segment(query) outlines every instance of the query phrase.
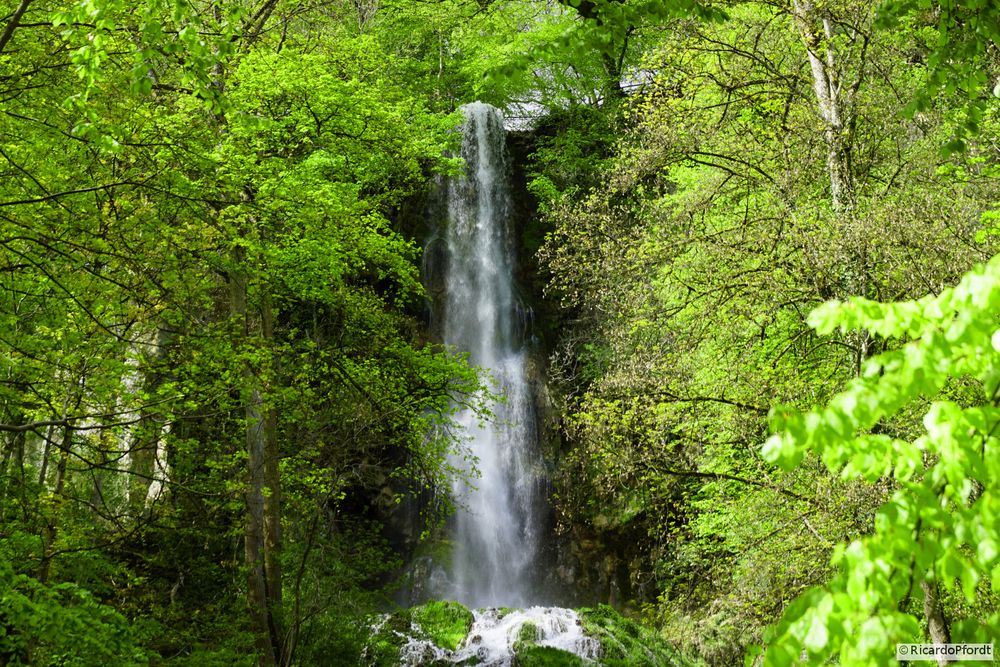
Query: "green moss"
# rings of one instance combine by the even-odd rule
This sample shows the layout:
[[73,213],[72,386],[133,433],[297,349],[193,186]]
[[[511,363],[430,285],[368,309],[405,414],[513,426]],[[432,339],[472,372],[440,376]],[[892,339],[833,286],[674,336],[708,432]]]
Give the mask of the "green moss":
[[685,659],[656,632],[624,617],[608,605],[601,605],[595,608],[586,608],[578,610],[585,633],[599,641],[602,648],[600,663],[606,667],[630,667],[637,666],[660,667],[683,667],[693,664]]
[[557,648],[537,645],[532,643],[519,643],[515,647],[515,654],[514,667],[583,667],[586,663],[579,656]]
[[517,642],[534,643],[541,637],[541,631],[535,623],[528,621],[519,626]]
[[443,601],[431,601],[419,607],[415,607],[411,611],[412,621],[417,624],[424,634],[439,647],[449,650],[455,650],[468,633],[473,623],[473,613],[457,602]]
[[411,623],[409,610],[402,610],[393,614],[379,618],[370,618],[365,622],[371,630],[361,655],[361,664],[367,667],[395,667],[399,662],[399,654],[402,647],[406,642],[405,636],[409,631]]

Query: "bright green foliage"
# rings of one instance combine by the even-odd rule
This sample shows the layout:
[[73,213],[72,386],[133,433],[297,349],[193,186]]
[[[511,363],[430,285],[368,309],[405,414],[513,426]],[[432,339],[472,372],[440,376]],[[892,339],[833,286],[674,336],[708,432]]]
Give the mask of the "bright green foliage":
[[552,108],[560,108],[576,102],[595,101],[600,79],[599,68],[595,68],[595,60],[555,48],[576,26],[573,15],[556,5],[523,0],[503,2],[502,7],[490,12],[479,21],[468,23],[455,32],[454,38],[461,55],[459,62],[464,75],[473,85],[472,94],[478,99],[502,106],[523,103],[539,104]]
[[[132,138],[116,118],[103,117],[90,97],[100,97],[101,88],[113,79],[111,73],[119,66],[128,73],[118,82],[139,98],[151,96],[158,89],[186,88],[209,109],[221,110],[229,105],[218,77],[219,70],[236,52],[258,38],[262,26],[259,15],[251,14],[239,3],[218,4],[212,7],[174,0],[151,0],[135,3],[118,0],[82,0],[52,11],[50,19],[70,49],[70,60],[79,85],[65,99],[65,104],[81,117],[71,131],[75,136],[98,143],[108,150],[117,151]],[[131,56],[131,62],[116,63],[125,48]]]
[[[789,665],[804,647],[812,664],[823,664],[834,655],[842,665],[887,665],[897,642],[921,641],[920,621],[908,608],[920,581],[939,582],[949,589],[960,591],[970,605],[1000,588],[1000,502],[995,485],[1000,475],[1000,332],[996,315],[1000,310],[1000,256],[967,274],[957,286],[915,301],[882,304],[861,299],[829,303],[811,313],[810,322],[821,334],[865,328],[885,336],[909,340],[903,347],[868,359],[863,374],[820,410],[804,413],[778,407],[772,411],[772,427],[778,432],[763,446],[764,457],[789,469],[798,465],[809,451],[819,456],[827,468],[845,478],[894,479],[896,488],[888,502],[879,509],[872,535],[837,547],[833,561],[840,571],[828,584],[807,593],[789,607],[768,641],[765,664]],[[878,432],[877,425],[912,403],[934,399],[949,382],[965,378],[977,380],[984,392],[978,403],[967,407],[946,399],[931,402],[923,417],[924,434],[909,441]],[[953,642],[986,642],[1000,635],[1000,616],[996,611],[952,625]]]
[[[428,102],[400,83],[401,64],[379,39],[353,29],[357,9],[345,3],[332,13],[305,12],[295,3],[217,6],[153,1],[148,3],[86,2],[69,9],[33,2],[1,58],[6,113],[0,117],[2,231],[0,246],[0,424],[11,427],[0,442],[0,535],[15,577],[39,582],[40,591],[71,585],[150,629],[129,639],[182,664],[235,664],[254,660],[242,566],[247,484],[247,402],[254,390],[273,419],[284,517],[278,556],[285,570],[286,617],[296,659],[317,664],[351,646],[350,623],[384,598],[380,585],[400,562],[381,534],[404,492],[445,484],[455,472],[445,461],[454,441],[429,424],[446,420],[453,401],[479,388],[476,373],[455,356],[426,342],[416,317],[422,304],[417,245],[407,234],[416,224],[399,212],[421,198],[434,174],[455,169],[444,153],[455,144],[455,115],[428,112]],[[21,614],[4,629],[47,650],[29,615]],[[108,639],[126,657],[132,648]],[[438,520],[444,503],[424,518]]]
[[560,109],[581,103],[611,107],[624,96],[642,53],[657,43],[661,27],[684,16],[709,21],[720,21],[726,14],[714,4],[692,0],[559,0],[559,3],[517,2],[511,4],[530,7],[536,17],[524,34],[506,40],[515,49],[503,48],[501,57],[494,60],[487,69],[490,84],[514,91],[506,97],[517,100],[525,82],[531,82],[534,100]]
[[29,576],[15,573],[7,559],[6,548],[0,558],[0,661],[9,666],[38,666],[61,665],[67,667],[97,667],[107,665],[135,666],[148,664],[153,656],[139,647],[137,633],[124,617],[111,607],[101,604],[85,589],[69,583],[48,586]]
[[531,168],[532,178],[526,187],[537,199],[541,212],[549,211],[564,199],[582,195],[589,185],[589,176],[608,167],[614,142],[613,119],[593,107],[577,106],[561,112],[552,112],[535,127],[536,138],[535,150],[531,157]]
[[986,65],[1000,42],[1000,7],[995,3],[976,0],[885,0],[879,8],[879,27],[888,30],[904,28],[911,30],[926,24],[930,33],[926,48],[926,77],[907,108],[910,114],[929,109],[936,94],[951,95],[958,92],[964,97],[962,126],[956,128],[955,136],[945,149],[950,152],[966,151],[968,141],[978,133],[985,116],[995,115],[1000,94],[1000,84],[992,67]]
[[[880,330],[818,337],[806,315],[829,298],[864,295],[889,301],[941,290],[995,251],[980,224],[980,211],[992,208],[997,193],[973,154],[942,162],[938,150],[955,128],[944,99],[915,126],[899,117],[922,72],[905,61],[919,35],[876,32],[871,5],[847,2],[822,5],[843,28],[836,36],[836,73],[853,94],[842,97],[855,203],[848,214],[831,206],[828,148],[819,120],[808,58],[794,18],[786,8],[758,3],[731,3],[724,24],[676,21],[644,62],[657,77],[622,108],[617,143],[606,162],[570,161],[587,125],[584,113],[539,151],[536,191],[546,198],[548,223],[554,227],[540,253],[551,276],[547,293],[564,307],[551,378],[565,399],[562,424],[572,446],[560,462],[557,503],[567,532],[606,549],[588,557],[616,568],[615,584],[623,597],[644,600],[672,637],[713,664],[728,665],[742,659],[744,641],[759,636],[797,594],[833,575],[829,560],[834,545],[870,533],[877,509],[894,491],[886,482],[833,475],[813,456],[792,470],[777,469],[758,455],[774,401],[804,408],[830,399],[854,377],[861,360],[896,344]],[[920,426],[918,408],[910,405],[883,422],[880,435],[910,441]],[[569,196],[560,200],[554,185],[567,164],[581,167]],[[966,402],[972,391],[967,381],[945,386],[947,400]],[[962,600],[945,597],[949,615],[964,617],[972,613]],[[565,161],[547,158],[551,145]]]

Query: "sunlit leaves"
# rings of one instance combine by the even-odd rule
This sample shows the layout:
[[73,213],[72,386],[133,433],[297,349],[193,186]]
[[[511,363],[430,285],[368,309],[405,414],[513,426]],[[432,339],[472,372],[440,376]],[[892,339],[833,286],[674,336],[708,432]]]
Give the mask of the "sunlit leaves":
[[[860,299],[828,304],[812,313],[811,323],[822,331],[864,328],[908,340],[901,349],[879,355],[868,361],[865,373],[822,409],[803,414],[785,407],[772,410],[772,427],[777,431],[763,447],[766,459],[790,467],[798,466],[808,450],[818,455],[830,470],[849,477],[896,478],[899,488],[878,514],[873,535],[841,552],[839,575],[823,588],[840,603],[832,613],[813,602],[789,607],[769,646],[764,663],[785,665],[783,656],[803,645],[817,664],[836,654],[843,665],[883,665],[895,642],[920,640],[918,619],[898,610],[913,592],[913,579],[939,580],[947,587],[958,587],[970,603],[977,599],[980,579],[997,579],[999,539],[996,484],[999,413],[996,380],[1000,354],[993,343],[999,325],[996,316],[1000,303],[1000,256],[968,273],[956,287],[912,302],[880,304]],[[909,442],[870,432],[883,420],[911,403],[932,399],[951,378],[971,377],[985,385],[984,406],[966,407],[945,399],[932,402],[923,417],[924,435]],[[964,641],[988,637],[995,615],[978,626],[973,622],[963,624]],[[828,635],[835,638],[828,649],[817,639]],[[859,627],[864,641],[855,643],[851,636]]]
[[228,3],[215,9],[175,0],[153,0],[132,4],[118,0],[82,0],[52,15],[54,25],[64,27],[62,36],[73,48],[71,57],[82,86],[69,100],[84,111],[95,84],[107,77],[108,61],[124,50],[133,56],[128,82],[132,92],[147,96],[151,92],[154,80],[179,73],[180,84],[187,87],[213,107],[222,108],[225,101],[218,81],[212,82],[213,69],[233,54],[244,27],[240,3]]
[[879,7],[879,27],[896,29],[904,25],[912,31],[915,26],[925,26],[930,35],[921,48],[926,67],[921,87],[912,97],[906,109],[909,116],[929,110],[936,96],[958,98],[959,121],[954,128],[952,137],[943,145],[941,153],[945,156],[966,151],[989,116],[993,115],[998,107],[997,82],[989,80],[989,54],[1000,42],[1000,8],[993,2],[977,0],[884,0]]

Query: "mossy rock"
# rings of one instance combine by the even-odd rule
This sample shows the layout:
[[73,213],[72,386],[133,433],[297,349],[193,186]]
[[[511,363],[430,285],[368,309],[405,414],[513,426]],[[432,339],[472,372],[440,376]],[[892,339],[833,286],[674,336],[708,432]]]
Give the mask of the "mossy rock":
[[601,605],[595,608],[584,608],[578,610],[585,633],[601,643],[601,656],[598,663],[605,667],[686,667],[693,664],[681,656],[669,643],[653,630],[642,626],[620,614],[608,605]]
[[517,638],[512,647],[514,654],[514,667],[582,667],[588,663],[575,654],[554,647],[540,646],[536,643],[543,637],[542,629],[530,621],[525,621],[518,630]]
[[542,636],[542,631],[536,624],[530,621],[527,621],[522,624],[518,630],[517,642],[530,643],[536,643]]
[[410,610],[412,622],[416,624],[427,638],[440,647],[451,651],[455,650],[468,633],[473,623],[474,617],[471,611],[459,603],[447,601],[432,601]]
[[583,667],[588,664],[594,664],[586,662],[577,655],[557,648],[528,643],[519,643],[515,647],[514,667]]
[[396,667],[399,662],[400,650],[407,640],[406,636],[410,631],[411,623],[409,610],[402,610],[393,614],[367,620],[370,632],[360,657],[360,664],[369,667]]

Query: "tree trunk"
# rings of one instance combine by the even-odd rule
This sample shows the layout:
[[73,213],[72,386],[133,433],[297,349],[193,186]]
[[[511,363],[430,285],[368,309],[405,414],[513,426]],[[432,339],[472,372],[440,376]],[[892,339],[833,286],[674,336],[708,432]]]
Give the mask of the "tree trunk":
[[850,106],[850,95],[845,95],[837,71],[837,58],[833,43],[834,35],[833,24],[829,17],[819,15],[815,5],[805,0],[793,0],[793,10],[796,26],[805,43],[813,80],[813,88],[817,98],[819,114],[824,123],[824,133],[827,146],[827,165],[830,182],[832,207],[838,213],[852,210],[856,204],[855,194],[850,162],[850,146],[846,136],[845,106]]
[[44,486],[46,482],[52,442],[55,432],[55,426],[49,426],[45,432],[43,449],[38,476],[38,482],[39,486]]
[[[281,508],[280,455],[277,440],[277,420],[275,410],[271,407],[258,407],[262,424],[263,483],[264,493],[263,501],[265,578],[267,583],[267,592],[271,622],[271,631],[280,666],[288,664],[290,656],[286,655],[286,646],[283,633],[284,622],[282,604],[283,599],[281,561]],[[265,293],[261,299],[261,333],[264,341],[269,347],[273,337],[273,314],[269,296]]]
[[[249,363],[243,374],[244,385],[241,390],[245,403],[244,415],[246,424],[245,443],[247,453],[248,477],[246,494],[245,558],[248,571],[248,605],[261,667],[272,667],[286,662],[282,652],[283,636],[281,617],[282,598],[280,558],[280,486],[274,410],[265,406],[265,393],[260,376]],[[272,334],[272,318],[270,304],[266,299],[262,302],[260,323],[253,322],[247,306],[248,278],[241,269],[230,274],[231,308],[239,329],[235,342],[238,351],[254,339],[259,323],[260,339],[267,342]],[[235,259],[241,265],[245,258],[240,254]]]
[[249,477],[246,500],[247,508],[247,520],[245,534],[245,553],[249,579],[248,584],[250,611],[256,635],[261,665],[275,665],[277,651],[274,643],[265,560],[265,494],[264,453],[265,447],[264,420],[261,414],[262,399],[258,390],[253,388],[245,409],[246,425],[246,444],[248,456]]
[[59,515],[62,496],[64,489],[69,456],[72,447],[74,431],[72,427],[66,426],[63,433],[63,439],[60,447],[59,458],[56,466],[55,477],[52,493],[52,502],[48,510],[48,515],[43,518],[44,523],[43,534],[43,552],[37,579],[44,584],[48,581],[51,569],[51,563],[55,553],[55,544],[58,534]]
[[[850,88],[844,88],[835,47],[835,32],[832,18],[809,0],[792,0],[794,22],[805,44],[817,102],[817,109],[824,126],[824,138],[827,149],[827,168],[830,185],[831,207],[838,220],[841,241],[839,250],[841,278],[837,296],[843,299],[853,296],[868,296],[869,288],[868,256],[867,247],[869,240],[863,230],[858,229],[854,212],[857,202],[851,162],[851,139],[849,135],[855,95],[863,77],[863,65]],[[866,330],[847,333],[847,342],[854,351],[854,374],[860,377],[863,362],[873,352],[870,333]]]
[[[2,459],[0,463],[0,520],[7,520],[8,512],[14,513],[16,505],[12,501],[15,493],[19,492],[23,495],[25,487],[24,464],[26,437],[25,432],[14,432],[4,439]],[[19,411],[12,420],[15,425],[24,424],[24,416]]]
[[[924,581],[920,584],[924,594],[924,614],[927,622],[929,639],[935,644],[950,644],[950,631],[942,610],[938,593],[937,583]],[[939,657],[937,663],[942,666],[950,664],[947,658]]]

